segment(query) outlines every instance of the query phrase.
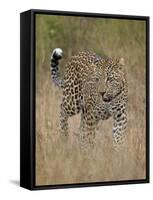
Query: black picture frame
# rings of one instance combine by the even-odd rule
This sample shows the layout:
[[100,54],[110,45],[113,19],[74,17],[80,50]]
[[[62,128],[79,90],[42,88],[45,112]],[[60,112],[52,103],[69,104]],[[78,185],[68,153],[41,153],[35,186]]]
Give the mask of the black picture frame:
[[[38,10],[33,9],[20,14],[20,186],[32,190],[44,189],[65,188],[83,187],[96,186],[119,185],[124,184],[128,184],[149,183],[149,16],[140,16],[122,15],[108,14],[90,13],[74,12],[60,11]],[[36,186],[35,181],[35,118],[35,93],[36,89],[35,66],[35,25],[35,18],[36,14],[54,15],[75,16],[91,17],[102,18],[126,19],[137,20],[146,20],[146,178],[141,180],[112,181],[102,182],[83,183],[71,184],[49,185]]]

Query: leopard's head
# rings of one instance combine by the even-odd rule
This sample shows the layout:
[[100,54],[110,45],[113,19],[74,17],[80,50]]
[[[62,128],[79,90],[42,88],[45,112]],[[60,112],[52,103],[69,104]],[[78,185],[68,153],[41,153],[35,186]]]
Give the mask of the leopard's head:
[[101,92],[102,98],[104,102],[109,102],[111,101],[121,94],[124,90],[125,81],[124,64],[124,59],[122,58],[118,60],[115,60],[113,63],[112,60],[106,69],[105,72],[105,87],[103,92]]

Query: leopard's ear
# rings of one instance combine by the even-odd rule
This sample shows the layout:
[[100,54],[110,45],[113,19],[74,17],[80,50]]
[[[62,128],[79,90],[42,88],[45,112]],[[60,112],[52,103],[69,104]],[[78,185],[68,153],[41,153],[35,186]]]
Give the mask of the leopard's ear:
[[122,66],[126,65],[125,64],[125,61],[123,57],[122,56],[119,60],[119,64]]

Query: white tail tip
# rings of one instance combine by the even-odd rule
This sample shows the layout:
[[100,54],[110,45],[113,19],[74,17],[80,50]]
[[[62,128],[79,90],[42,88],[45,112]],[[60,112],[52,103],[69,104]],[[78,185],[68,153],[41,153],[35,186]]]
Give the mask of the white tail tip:
[[63,50],[60,48],[55,48],[53,51],[53,55],[55,52],[56,55],[62,57],[63,53]]

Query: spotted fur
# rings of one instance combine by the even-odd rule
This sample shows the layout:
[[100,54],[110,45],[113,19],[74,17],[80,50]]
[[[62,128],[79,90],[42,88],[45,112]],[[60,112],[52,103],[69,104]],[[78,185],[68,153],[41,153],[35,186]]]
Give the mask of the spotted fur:
[[61,59],[62,55],[62,50],[56,49],[52,52],[51,61],[51,72],[54,83],[63,89],[63,93],[61,106],[60,121],[61,133],[64,137],[68,136],[68,118],[78,113],[81,113],[80,134],[80,142],[82,149],[86,150],[95,145],[95,132],[97,125],[100,120],[106,120],[112,116],[113,122],[113,138],[114,146],[117,147],[123,144],[127,122],[127,107],[128,95],[125,67],[122,59],[102,58],[96,54],[91,52],[81,52],[71,58],[68,62],[66,66],[65,74],[63,80],[60,77],[58,70],[59,59]]

